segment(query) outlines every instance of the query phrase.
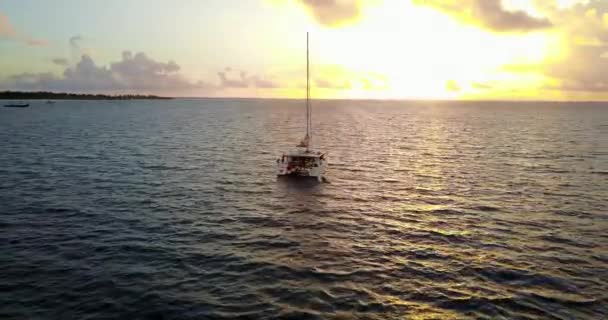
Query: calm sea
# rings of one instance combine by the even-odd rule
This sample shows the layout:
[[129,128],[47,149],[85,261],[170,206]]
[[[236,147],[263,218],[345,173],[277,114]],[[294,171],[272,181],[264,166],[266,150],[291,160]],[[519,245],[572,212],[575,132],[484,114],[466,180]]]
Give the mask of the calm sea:
[[0,319],[531,319],[608,319],[608,105],[596,103],[314,101],[315,145],[329,153],[328,183],[320,184],[276,181],[274,160],[302,138],[305,114],[302,101],[203,99],[160,101],[60,101],[53,106],[34,101],[29,109],[0,108]]

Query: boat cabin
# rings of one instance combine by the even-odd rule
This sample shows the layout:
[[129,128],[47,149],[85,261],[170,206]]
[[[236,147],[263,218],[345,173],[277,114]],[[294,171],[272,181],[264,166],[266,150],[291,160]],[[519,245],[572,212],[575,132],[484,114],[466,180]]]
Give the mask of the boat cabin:
[[326,164],[325,155],[318,152],[316,153],[308,152],[303,152],[301,153],[283,154],[277,161],[279,169],[278,175],[314,176],[317,176],[324,169]]

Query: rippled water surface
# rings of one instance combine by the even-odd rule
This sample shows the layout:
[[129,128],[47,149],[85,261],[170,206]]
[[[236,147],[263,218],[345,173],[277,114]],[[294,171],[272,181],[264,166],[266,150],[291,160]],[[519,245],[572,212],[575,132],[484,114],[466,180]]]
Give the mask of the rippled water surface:
[[159,101],[33,103],[29,109],[0,109],[0,319],[478,319],[608,319],[608,107],[602,104],[321,101],[314,103],[315,143],[330,154],[329,185],[280,181],[274,175],[275,159],[301,138],[304,114],[302,101],[258,100],[175,100]]

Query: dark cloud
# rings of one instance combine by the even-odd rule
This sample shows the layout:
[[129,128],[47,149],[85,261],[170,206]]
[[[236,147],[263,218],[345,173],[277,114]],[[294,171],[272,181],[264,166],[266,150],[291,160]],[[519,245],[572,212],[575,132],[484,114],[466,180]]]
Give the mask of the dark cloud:
[[86,48],[83,48],[82,45],[85,40],[84,36],[78,35],[74,35],[68,39],[69,46],[70,50],[70,62],[72,63],[76,63],[83,55],[87,55],[89,54],[91,50]]
[[236,79],[229,79],[227,75],[231,70],[230,68],[227,68],[223,71],[221,71],[217,73],[220,80],[221,86],[227,88],[244,88],[248,87],[248,82],[246,78],[245,77],[246,74],[243,72],[240,73],[240,78]]
[[81,35],[75,35],[71,37],[70,36],[69,42],[71,47],[74,48],[79,48],[80,46],[81,41],[85,40],[84,39]]
[[276,83],[270,80],[261,77],[257,75],[248,75],[248,73],[244,71],[238,72],[238,77],[231,77],[230,74],[234,72],[229,66],[223,70],[217,73],[220,81],[220,87],[225,88],[245,88],[249,87],[260,88],[275,88],[280,87]]
[[360,0],[298,0],[320,24],[331,27],[343,25],[355,22],[361,17],[362,5]]
[[[110,67],[98,66],[90,56],[84,54],[75,66],[66,68],[62,76],[56,76],[50,73],[41,73],[35,74],[27,73],[11,76],[4,85],[7,89],[24,90],[44,90],[82,92],[118,92],[135,90],[149,92],[168,92],[183,89],[198,89],[209,88],[204,82],[190,82],[177,72],[181,69],[176,63],[171,61],[164,63],[153,60],[143,53],[133,54],[129,52],[124,52],[121,61],[110,64]],[[53,59],[60,63],[65,63],[64,59]]]
[[50,60],[52,63],[60,66],[64,66],[64,67],[69,65],[69,61],[67,59],[63,58],[54,58]]
[[533,17],[523,11],[508,11],[502,5],[501,0],[461,0],[457,1],[449,0],[412,0],[416,5],[429,6],[436,8],[460,19],[466,22],[476,24],[495,32],[516,32],[523,33],[548,28],[554,25],[548,18],[539,18]]

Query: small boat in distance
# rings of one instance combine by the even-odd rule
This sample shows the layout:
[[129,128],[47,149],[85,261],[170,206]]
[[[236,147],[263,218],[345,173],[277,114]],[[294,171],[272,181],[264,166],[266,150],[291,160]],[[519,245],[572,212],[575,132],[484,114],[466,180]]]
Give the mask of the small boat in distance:
[[47,100],[46,103],[47,104],[51,105],[55,104],[55,101],[51,100]]
[[303,140],[297,145],[298,149],[292,152],[284,153],[280,158],[276,160],[277,164],[277,177],[315,178],[319,181],[323,181],[328,161],[326,155],[318,151],[314,151],[312,147],[312,123],[311,118],[312,112],[310,102],[309,51],[309,41],[307,32],[307,50],[306,54],[307,62],[307,71],[306,116],[307,121],[306,126],[306,134]]
[[29,107],[29,103],[25,103],[21,102],[19,103],[13,103],[5,104],[4,107],[11,108],[24,108]]

